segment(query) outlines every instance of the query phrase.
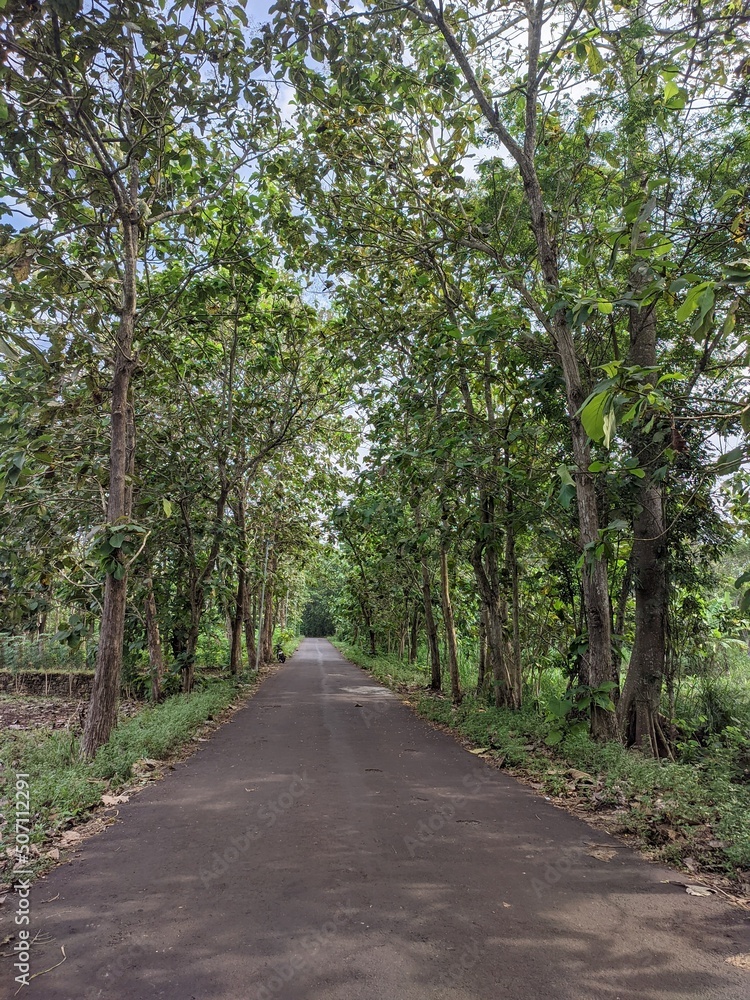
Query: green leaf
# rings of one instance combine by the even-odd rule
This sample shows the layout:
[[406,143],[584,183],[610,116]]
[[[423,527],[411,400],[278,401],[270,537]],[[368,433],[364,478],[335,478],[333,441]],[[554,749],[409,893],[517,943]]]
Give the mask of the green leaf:
[[15,331],[7,331],[5,336],[12,339],[15,344],[23,351],[31,355],[45,370],[49,370],[49,364],[43,352],[26,337]]
[[750,282],[750,259],[740,259],[725,265],[724,270],[726,281],[732,284],[745,284]]
[[163,510],[166,517],[171,517],[172,513],[172,506],[171,502],[167,499],[163,499],[162,504]]
[[716,475],[726,475],[737,471],[741,466],[744,455],[744,449],[741,445],[719,457],[714,470]]
[[652,254],[657,257],[663,256],[669,253],[673,248],[673,244],[667,239],[663,239],[656,245],[649,248]]
[[558,494],[558,501],[564,509],[569,509],[572,502],[576,494],[576,489],[574,485],[570,484],[564,484],[561,488]]
[[572,477],[568,466],[562,464],[557,468],[557,473],[563,485],[574,486],[574,481]]
[[584,406],[580,413],[581,421],[586,432],[591,439],[597,442],[601,442],[604,437],[605,408],[608,397],[606,391],[593,396]]
[[689,290],[683,303],[676,312],[676,318],[679,322],[683,322],[690,317],[695,310],[699,308],[699,299],[701,295],[712,283],[708,281],[703,281],[693,287]]
[[614,531],[620,531],[627,530],[629,526],[625,520],[618,518],[610,522],[607,526],[607,530]]
[[596,75],[604,69],[606,64],[597,47],[591,43],[586,43],[586,47],[587,65],[589,70],[592,75]]
[[244,27],[248,27],[249,23],[247,15],[243,6],[238,4],[232,6],[232,11],[242,23]]

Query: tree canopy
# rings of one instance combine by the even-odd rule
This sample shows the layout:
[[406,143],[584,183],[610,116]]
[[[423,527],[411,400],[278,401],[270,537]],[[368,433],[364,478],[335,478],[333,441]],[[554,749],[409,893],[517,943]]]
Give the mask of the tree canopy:
[[746,571],[748,386],[748,5],[740,0],[679,4],[669,0],[523,0],[470,3],[277,0],[257,27],[242,3],[7,2],[0,4],[1,259],[3,304],[0,442],[0,607],[6,636],[44,636],[86,651],[96,672],[83,745],[89,755],[110,736],[122,675],[139,676],[154,696],[196,684],[208,646],[223,634],[233,674],[271,657],[275,628],[337,634],[426,667],[425,681],[458,702],[470,691],[514,712],[530,701],[572,726],[664,756],[674,756],[681,736],[676,705],[681,678],[730,669],[707,645],[720,640],[745,681],[750,588]]

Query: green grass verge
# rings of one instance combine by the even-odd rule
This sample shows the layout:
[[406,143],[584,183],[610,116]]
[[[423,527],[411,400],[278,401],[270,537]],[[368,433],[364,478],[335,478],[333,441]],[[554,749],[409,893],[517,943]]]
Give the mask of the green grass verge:
[[117,727],[108,743],[102,747],[90,763],[81,759],[78,735],[66,730],[3,731],[0,735],[0,808],[7,822],[2,831],[0,850],[12,845],[15,830],[14,799],[15,774],[29,774],[31,813],[31,842],[40,845],[56,833],[87,817],[106,791],[120,789],[131,776],[136,762],[143,759],[165,760],[189,741],[205,722],[214,718],[238,698],[238,692],[247,690],[225,679],[207,684],[204,689],[188,695],[177,695],[154,707],[146,708]]
[[[552,749],[544,742],[549,733],[549,722],[530,706],[517,713],[497,708],[468,695],[457,708],[447,698],[424,690],[427,674],[389,656],[372,657],[348,643],[333,640],[344,656],[365,668],[380,681],[393,689],[408,689],[410,703],[423,718],[445,725],[479,747],[486,747],[508,770],[531,779],[542,792],[591,811],[610,814],[612,831],[633,835],[665,861],[680,864],[691,860],[707,870],[738,878],[750,871],[750,788],[747,783],[733,781],[729,755],[717,747],[713,754],[705,754],[698,764],[656,761],[616,743],[598,744],[584,735],[567,738]],[[585,773],[584,779],[570,773],[571,769]]]

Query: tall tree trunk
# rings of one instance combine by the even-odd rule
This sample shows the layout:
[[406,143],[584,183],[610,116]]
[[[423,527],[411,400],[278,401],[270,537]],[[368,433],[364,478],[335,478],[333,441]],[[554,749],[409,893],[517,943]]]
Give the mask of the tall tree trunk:
[[419,606],[415,597],[411,619],[409,645],[409,649],[408,660],[409,664],[413,664],[417,661],[418,651],[419,623]]
[[491,493],[483,492],[480,499],[482,529],[469,554],[477,583],[486,625],[487,649],[487,664],[491,669],[495,705],[519,709],[522,701],[522,689],[520,675],[520,666],[516,669],[512,643],[508,640],[507,605],[497,555],[498,542],[495,536],[495,503]]
[[[107,530],[131,515],[132,492],[128,475],[134,437],[133,413],[129,398],[131,378],[136,361],[132,358],[137,302],[138,218],[135,208],[132,217],[121,218],[124,248],[124,265],[120,322],[116,339],[110,417],[110,434],[109,489],[107,511]],[[123,555],[117,554],[119,579],[112,573],[106,574],[96,668],[82,741],[82,750],[85,757],[91,758],[100,746],[107,742],[117,721],[117,709],[122,663],[127,592],[127,576],[122,565]]]
[[[195,670],[195,655],[200,634],[202,618],[205,607],[206,589],[214,569],[221,548],[222,532],[229,487],[223,475],[222,484],[217,501],[214,515],[212,544],[203,568],[199,572],[194,558],[190,573],[190,622],[181,658],[182,686],[183,692],[188,693],[193,689]],[[191,538],[192,532],[189,526],[189,515],[186,509],[181,505],[183,516]]]
[[478,672],[476,693],[478,698],[485,693],[486,683],[488,658],[487,651],[487,615],[486,610],[483,606],[480,613],[479,628],[479,641]]
[[263,613],[263,634],[261,651],[263,662],[270,663],[273,659],[273,649],[272,644],[274,628],[274,583],[277,560],[276,551],[272,549],[269,558],[265,595],[265,605]]
[[146,580],[145,615],[151,679],[151,696],[154,703],[158,702],[161,696],[161,685],[164,672],[164,663],[162,646],[158,622],[152,578],[150,574]]
[[231,621],[231,640],[230,671],[235,676],[239,676],[242,671],[242,633],[246,618],[247,585],[246,562],[246,548],[247,544],[244,497],[240,496],[234,506],[235,521],[238,533],[237,586],[234,611]]
[[230,670],[233,676],[237,676],[241,674],[243,666],[242,659],[242,640],[243,624],[245,620],[245,610],[246,588],[244,568],[238,566],[238,578],[234,614],[231,619],[231,637]]
[[[506,497],[505,512],[505,573],[510,579],[511,611],[512,640],[511,649],[511,680],[513,688],[518,692],[519,708],[523,684],[520,642],[519,595],[519,570],[515,544],[514,504],[512,490],[508,489]],[[505,466],[507,470],[510,465],[509,447],[506,438],[505,451]]]
[[[627,744],[644,748],[654,755],[669,755],[668,742],[660,727],[660,701],[665,667],[667,631],[667,553],[663,485],[652,477],[660,458],[661,445],[652,443],[651,437],[636,432],[633,438],[632,451],[646,472],[638,490],[632,557],[635,598],[635,641],[625,682],[618,705],[618,720],[622,735]],[[645,367],[656,366],[656,316],[654,305],[639,309],[633,306],[630,311],[630,342],[629,365]]]
[[244,613],[243,618],[246,650],[248,662],[248,669],[253,671],[256,659],[255,628],[253,613],[250,604],[250,592],[247,579],[245,579],[244,584],[245,591],[243,601]]
[[370,587],[363,560],[357,547],[349,536],[342,530],[342,535],[350,547],[359,568],[363,589],[362,595],[358,597],[364,620],[368,631],[369,639],[370,655],[375,657],[377,652],[373,618],[371,609],[370,592]]
[[614,620],[613,639],[621,662],[628,602],[632,588],[633,580],[633,558],[631,553],[626,564],[617,605],[616,616]]
[[422,589],[426,636],[428,645],[431,674],[430,688],[437,691],[441,690],[441,669],[438,634],[432,607],[432,591],[429,567],[426,556],[422,556],[421,563]]
[[[574,463],[580,546],[583,553],[583,592],[588,633],[588,647],[584,667],[584,678],[593,688],[608,680],[616,680],[611,645],[611,621],[606,558],[594,554],[599,541],[599,518],[594,480],[589,470],[591,455],[589,441],[578,414],[585,397],[573,333],[564,309],[559,309],[550,317],[542,316],[558,357],[565,384]],[[535,239],[539,266],[548,289],[555,291],[560,287],[558,246],[553,232],[549,228],[542,189],[536,167],[538,89],[543,75],[539,72],[544,19],[536,5],[527,5],[528,31],[526,106],[523,145],[517,142],[500,117],[499,107],[477,78],[467,53],[453,31],[442,6],[433,0],[422,0],[422,5],[445,40],[491,130],[515,161],[519,169],[530,216],[530,227]],[[591,715],[591,734],[597,739],[611,738],[617,734],[617,725],[612,713],[594,706]],[[532,295],[525,286],[519,286],[528,302]],[[538,316],[542,312],[536,303]]]
[[453,611],[450,596],[447,549],[445,544],[441,543],[440,554],[441,599],[451,686],[451,696],[454,703],[458,704],[461,700],[461,695],[459,679],[457,644]]

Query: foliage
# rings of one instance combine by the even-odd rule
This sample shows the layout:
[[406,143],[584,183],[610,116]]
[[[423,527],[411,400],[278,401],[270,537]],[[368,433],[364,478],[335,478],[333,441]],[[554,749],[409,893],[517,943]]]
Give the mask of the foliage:
[[567,734],[576,735],[589,729],[587,719],[592,705],[596,704],[606,711],[615,712],[615,706],[611,696],[616,685],[611,681],[598,686],[577,685],[568,689],[562,698],[549,698],[545,706],[552,724],[546,742],[548,746],[554,746],[561,742]]

